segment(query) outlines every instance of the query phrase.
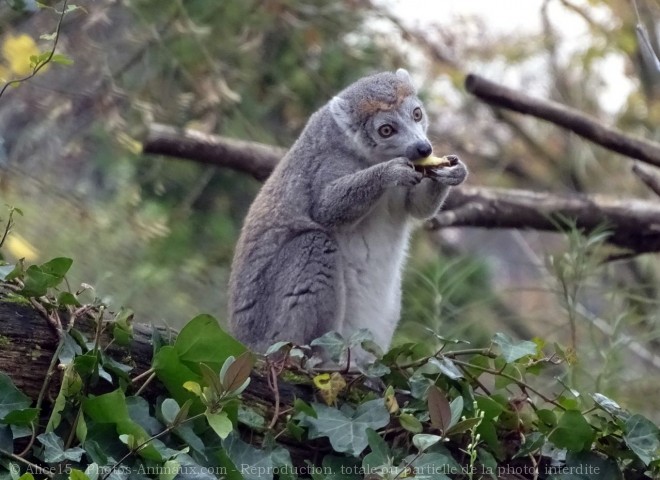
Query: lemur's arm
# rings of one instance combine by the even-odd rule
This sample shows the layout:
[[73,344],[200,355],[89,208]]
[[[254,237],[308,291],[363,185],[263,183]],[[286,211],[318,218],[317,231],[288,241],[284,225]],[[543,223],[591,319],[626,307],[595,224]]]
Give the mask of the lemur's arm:
[[397,158],[390,161],[374,165],[366,169],[342,176],[331,181],[320,188],[320,192],[313,202],[311,215],[314,220],[325,226],[332,226],[350,223],[358,219],[367,213],[388,187],[393,186],[412,186],[420,182],[422,174],[414,170],[408,160],[404,158]]

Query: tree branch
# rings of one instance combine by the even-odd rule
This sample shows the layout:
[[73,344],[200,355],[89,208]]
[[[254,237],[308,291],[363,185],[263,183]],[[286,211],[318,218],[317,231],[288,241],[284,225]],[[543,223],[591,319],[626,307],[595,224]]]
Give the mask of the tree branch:
[[258,180],[262,181],[266,179],[278,161],[287,153],[285,149],[275,146],[211,135],[191,129],[183,129],[161,124],[152,124],[143,143],[143,153],[156,154],[177,157],[215,166],[231,168],[251,175]]
[[655,166],[660,166],[660,144],[627,135],[615,128],[604,126],[595,119],[578,111],[554,102],[538,99],[500,85],[474,74],[469,74],[465,81],[465,87],[471,93],[488,104],[541,118],[573,132],[592,142],[600,145],[610,150]]
[[556,231],[563,226],[562,219],[574,219],[577,227],[589,232],[605,224],[612,234],[608,241],[612,244],[641,253],[660,251],[660,205],[656,202],[633,199],[620,200],[601,196],[574,195],[562,195],[521,190],[474,187],[462,187],[454,189],[447,199],[444,210],[426,224],[428,229],[435,229],[446,227],[465,227],[531,229],[545,231]]
[[[621,200],[598,196],[562,195],[519,190],[500,189],[480,187],[455,187],[449,196],[441,213],[427,224],[430,229],[465,226],[487,228],[532,229],[546,231],[557,231],[562,227],[561,217],[575,219],[577,226],[588,232],[605,223],[612,232],[611,243],[639,254],[660,251],[660,204],[633,199]],[[155,124],[151,126],[143,145],[144,152],[174,156],[220,167],[227,167],[249,174],[260,180],[266,179],[285,151],[279,147],[248,142]]]

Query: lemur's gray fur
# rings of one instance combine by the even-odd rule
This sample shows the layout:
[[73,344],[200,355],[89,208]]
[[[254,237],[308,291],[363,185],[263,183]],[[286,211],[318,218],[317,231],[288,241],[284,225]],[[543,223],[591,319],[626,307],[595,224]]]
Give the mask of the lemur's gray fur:
[[312,116],[298,139],[267,180],[250,208],[235,252],[230,281],[230,324],[236,337],[257,351],[263,351],[276,341],[285,340],[303,345],[333,329],[347,336],[365,326],[373,332],[375,341],[384,349],[388,349],[400,315],[401,273],[406,254],[412,219],[428,219],[439,210],[451,186],[463,183],[468,173],[463,162],[441,169],[438,177],[429,178],[414,170],[411,161],[428,156],[433,150],[426,136],[428,120],[407,71],[400,68],[396,73],[386,72],[363,78],[346,88]]

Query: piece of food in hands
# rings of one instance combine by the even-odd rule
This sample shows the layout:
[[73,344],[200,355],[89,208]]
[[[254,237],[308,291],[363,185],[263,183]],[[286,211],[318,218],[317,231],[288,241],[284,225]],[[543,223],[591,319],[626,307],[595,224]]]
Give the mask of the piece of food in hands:
[[415,170],[422,172],[427,176],[434,176],[436,170],[458,164],[459,158],[455,155],[450,155],[438,157],[432,155],[415,161],[413,163]]

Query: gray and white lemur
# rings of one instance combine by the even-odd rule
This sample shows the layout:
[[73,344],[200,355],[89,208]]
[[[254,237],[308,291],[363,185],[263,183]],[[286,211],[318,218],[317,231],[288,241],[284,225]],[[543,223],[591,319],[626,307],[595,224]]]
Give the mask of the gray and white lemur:
[[430,218],[438,211],[451,186],[463,183],[468,171],[461,161],[442,169],[432,179],[414,170],[411,161],[431,155],[432,149],[426,135],[428,123],[423,106],[417,96],[407,70],[399,69],[396,73],[386,72],[362,78],[342,91],[312,116],[298,139],[267,180],[250,208],[235,252],[230,281],[230,325],[236,337],[257,351],[262,351],[280,339],[303,345],[333,329],[346,337],[361,328],[372,330],[376,344],[388,349],[400,315],[402,265],[405,260],[412,220]]

